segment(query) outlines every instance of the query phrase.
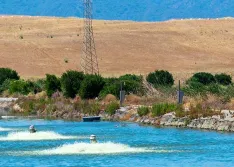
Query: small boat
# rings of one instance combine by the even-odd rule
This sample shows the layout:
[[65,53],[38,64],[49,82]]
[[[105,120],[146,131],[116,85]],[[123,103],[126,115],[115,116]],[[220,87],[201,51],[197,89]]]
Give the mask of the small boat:
[[89,117],[83,117],[83,122],[97,122],[101,120],[101,117],[99,116],[91,116]]

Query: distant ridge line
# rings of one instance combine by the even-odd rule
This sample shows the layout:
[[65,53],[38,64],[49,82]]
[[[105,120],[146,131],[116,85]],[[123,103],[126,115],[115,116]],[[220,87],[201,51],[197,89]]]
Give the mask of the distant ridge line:
[[[94,19],[94,21],[109,21],[124,22],[122,21],[127,22],[139,22],[143,23],[145,22],[150,23],[163,22],[180,21],[187,21],[191,20],[191,21],[208,20],[233,20],[234,18],[234,17],[222,17],[218,18],[192,18],[176,19],[178,18],[172,19],[161,21],[142,21],[126,20],[107,20],[103,19],[103,20],[98,19]],[[10,18],[8,17],[14,18],[14,17],[18,18],[18,17],[22,18],[26,17],[24,18],[53,18],[70,19],[83,19],[83,18],[72,16],[67,17],[53,16],[39,16],[23,15],[8,15],[0,14],[0,17],[5,18]]]

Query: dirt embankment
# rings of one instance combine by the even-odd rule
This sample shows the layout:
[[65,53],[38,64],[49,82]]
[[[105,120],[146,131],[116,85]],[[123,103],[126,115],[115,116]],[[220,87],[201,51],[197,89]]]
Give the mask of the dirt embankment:
[[[143,22],[111,21],[94,21],[94,32],[100,69],[101,74],[105,76],[116,76],[127,73],[144,74],[159,69],[165,69],[175,74],[177,80],[189,77],[192,73],[197,71],[224,72],[234,75],[234,19],[220,19],[218,20],[183,20],[154,23]],[[18,71],[24,78],[37,77],[43,77],[47,73],[53,73],[59,75],[69,69],[80,69],[79,65],[82,46],[82,32],[83,20],[74,18],[60,18],[1,16],[0,21],[0,67],[9,67]]]

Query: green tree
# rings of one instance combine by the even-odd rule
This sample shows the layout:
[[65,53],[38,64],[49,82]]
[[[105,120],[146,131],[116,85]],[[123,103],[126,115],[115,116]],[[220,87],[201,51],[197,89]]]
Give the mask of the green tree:
[[81,84],[80,91],[79,89],[79,94],[81,97],[81,98],[85,99],[89,99],[93,98],[98,97],[98,96],[100,92],[103,88],[105,83],[103,78],[99,75],[86,75],[85,78]]
[[81,83],[83,80],[85,76],[84,76],[83,72],[71,71],[67,71],[65,74],[64,72],[61,78],[61,85],[64,96],[74,98],[79,91]]
[[212,83],[216,83],[215,77],[210,73],[202,72],[198,72],[200,73],[195,73],[188,82],[192,81],[193,82],[197,82],[201,83],[205,85],[208,85]]
[[0,85],[2,85],[5,80],[10,79],[14,80],[18,80],[21,78],[17,75],[19,74],[14,70],[7,68],[0,68]]
[[46,87],[46,91],[48,96],[51,97],[53,93],[55,93],[57,91],[61,91],[61,87],[60,80],[54,75],[46,74],[46,82],[45,80],[46,84],[45,83]]
[[167,86],[172,86],[174,84],[174,80],[172,74],[167,71],[162,70],[158,70],[156,71],[151,73],[150,72],[146,78],[146,80],[150,83],[154,85],[154,87]]
[[223,73],[221,74],[217,74],[214,76],[217,82],[222,85],[230,85],[232,82],[232,77],[229,75]]

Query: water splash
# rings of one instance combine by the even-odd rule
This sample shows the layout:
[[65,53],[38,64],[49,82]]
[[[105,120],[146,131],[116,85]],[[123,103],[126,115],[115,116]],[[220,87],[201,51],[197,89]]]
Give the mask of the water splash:
[[32,155],[72,155],[77,154],[75,155],[84,154],[114,154],[139,153],[156,152],[160,153],[167,152],[172,152],[168,150],[156,150],[152,149],[144,148],[131,147],[127,145],[109,142],[106,143],[97,143],[93,144],[87,143],[82,143],[66,144],[56,148],[38,151],[27,151],[21,152],[21,156],[23,152],[23,154]]
[[70,136],[66,136],[50,131],[45,131],[34,133],[30,133],[26,131],[24,132],[14,132],[10,133],[5,137],[0,137],[0,141],[21,141],[44,140],[62,140],[71,139],[86,138],[84,137]]
[[0,132],[7,131],[13,131],[15,129],[7,128],[0,127]]

